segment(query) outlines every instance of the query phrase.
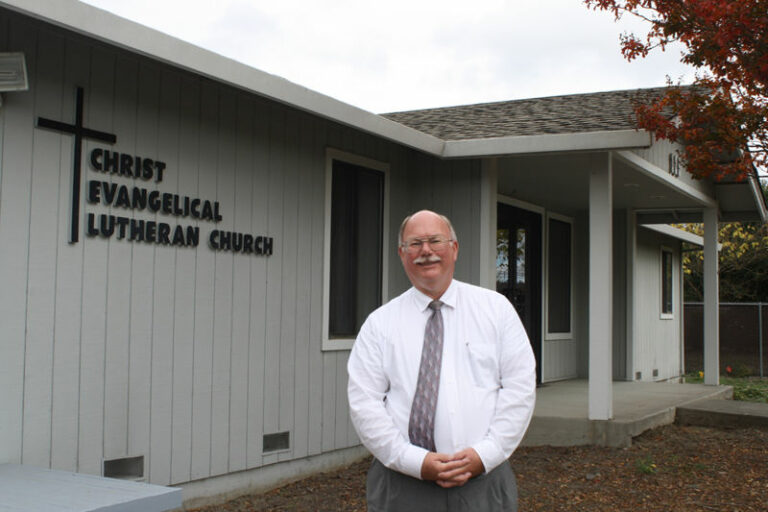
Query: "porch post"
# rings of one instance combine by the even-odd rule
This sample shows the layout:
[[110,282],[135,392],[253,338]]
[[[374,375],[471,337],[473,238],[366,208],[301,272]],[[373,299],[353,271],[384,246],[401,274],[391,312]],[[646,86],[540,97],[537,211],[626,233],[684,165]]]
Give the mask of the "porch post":
[[612,289],[612,155],[608,152],[606,161],[602,161],[590,171],[589,194],[589,356],[588,413],[589,420],[607,420],[612,418]]
[[704,210],[703,215],[704,229],[703,268],[704,306],[704,383],[708,385],[719,385],[719,294],[718,271],[718,211],[715,206]]

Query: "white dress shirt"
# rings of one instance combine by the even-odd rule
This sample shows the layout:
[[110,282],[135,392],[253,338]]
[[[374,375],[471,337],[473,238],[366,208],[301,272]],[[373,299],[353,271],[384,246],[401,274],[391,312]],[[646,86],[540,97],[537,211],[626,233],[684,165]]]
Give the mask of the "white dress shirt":
[[[475,449],[488,472],[507,459],[519,444],[529,424],[535,404],[535,360],[524,328],[510,302],[503,296],[493,291],[454,280],[440,299],[443,303],[444,342],[434,436],[437,453],[452,454],[470,446]],[[370,314],[362,327],[351,352],[348,364],[348,391],[351,419],[364,446],[385,466],[416,478],[421,478],[421,466],[427,450],[409,443],[408,429],[411,406],[417,383],[426,323],[431,313],[428,306],[432,299],[416,289],[412,288]]]

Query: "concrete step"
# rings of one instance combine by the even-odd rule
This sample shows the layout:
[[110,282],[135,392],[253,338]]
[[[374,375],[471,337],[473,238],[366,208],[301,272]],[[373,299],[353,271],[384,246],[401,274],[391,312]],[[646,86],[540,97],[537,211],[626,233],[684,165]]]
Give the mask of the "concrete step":
[[768,428],[768,403],[762,403],[716,399],[703,399],[681,406],[677,407],[675,422],[679,424],[720,428]]
[[39,511],[72,512],[124,512],[128,511],[161,512],[182,507],[182,489],[84,474],[13,464],[0,464],[0,512]]

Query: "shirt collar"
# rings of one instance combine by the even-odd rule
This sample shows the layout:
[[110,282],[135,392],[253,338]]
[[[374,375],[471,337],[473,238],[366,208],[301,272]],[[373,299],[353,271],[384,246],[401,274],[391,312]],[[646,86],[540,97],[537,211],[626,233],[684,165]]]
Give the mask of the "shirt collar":
[[[453,309],[456,307],[457,295],[457,287],[455,279],[452,279],[450,285],[439,299],[444,305]],[[418,307],[419,311],[425,311],[433,300],[432,298],[426,295],[414,287],[413,288],[413,297]]]

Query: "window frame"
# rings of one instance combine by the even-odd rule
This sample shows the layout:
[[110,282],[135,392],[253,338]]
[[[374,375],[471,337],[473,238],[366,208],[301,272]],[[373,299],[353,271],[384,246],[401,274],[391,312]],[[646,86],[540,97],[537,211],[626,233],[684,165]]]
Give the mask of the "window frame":
[[[671,320],[675,318],[674,311],[675,313],[675,252],[671,247],[661,244],[659,252],[659,268],[660,274],[659,287],[659,294],[660,300],[659,309],[660,319],[665,320]],[[665,305],[664,286],[665,277],[664,273],[665,259],[664,257],[665,253],[670,254],[670,266],[669,270],[670,274],[670,301],[671,311],[667,313],[664,309]]]
[[[544,306],[542,314],[544,321],[544,327],[543,331],[545,340],[571,340],[574,336],[574,254],[574,218],[555,213],[548,212],[545,221],[545,249],[544,263],[545,273],[543,296],[544,294]],[[550,220],[554,220],[566,223],[570,226],[570,273],[569,324],[570,330],[567,332],[550,332],[549,327],[549,307],[550,293],[549,289],[550,277],[550,259],[549,257],[551,249],[550,236]]]
[[333,173],[333,161],[340,161],[383,173],[383,208],[382,236],[381,247],[382,251],[381,288],[381,304],[386,303],[388,296],[389,238],[389,173],[390,167],[388,163],[379,161],[333,148],[326,148],[325,163],[324,229],[323,280],[322,351],[328,351],[351,350],[356,338],[330,338],[329,332],[330,324],[330,292],[331,220]]

